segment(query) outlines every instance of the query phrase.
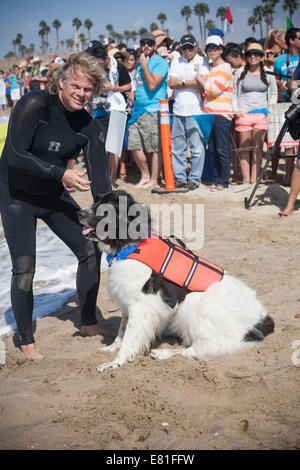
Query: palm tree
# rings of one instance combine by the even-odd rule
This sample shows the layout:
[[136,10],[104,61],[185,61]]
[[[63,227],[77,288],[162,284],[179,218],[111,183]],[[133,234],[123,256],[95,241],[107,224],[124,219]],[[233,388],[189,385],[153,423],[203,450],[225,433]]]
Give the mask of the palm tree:
[[298,8],[298,6],[299,4],[297,0],[284,0],[282,7],[284,11],[289,11],[289,18],[292,24],[292,16]]
[[125,40],[127,44],[128,42],[131,37],[131,32],[129,30],[125,30],[123,34],[124,34]]
[[205,24],[206,31],[207,29],[208,31],[212,29],[216,28],[216,26],[213,20],[209,19],[208,19]]
[[152,22],[150,25],[150,31],[152,32],[158,29],[158,26],[156,22]]
[[79,34],[79,38],[82,48],[83,50],[85,45],[86,39],[86,38],[84,34],[82,33]]
[[72,22],[72,26],[75,27],[76,31],[77,32],[78,32],[80,27],[81,27],[82,23],[80,19],[77,17],[75,17]]
[[105,35],[103,34],[99,34],[98,37],[103,44],[104,38],[105,40]]
[[273,15],[275,14],[275,7],[279,0],[262,0],[263,3],[265,3],[265,8],[264,6],[265,12],[265,20],[267,28],[268,30],[268,25],[272,30],[273,26],[273,23],[274,19]]
[[[138,33],[140,37],[145,33],[147,32],[147,29],[144,27],[140,28],[140,29]],[[125,32],[124,30],[124,34],[125,36]],[[125,37],[126,39],[126,36]]]
[[58,50],[59,38],[59,36],[58,31],[61,26],[61,22],[57,19],[53,21],[52,25],[53,27],[56,31],[56,50]]
[[67,50],[68,48],[70,51],[71,52],[74,45],[74,40],[72,39],[66,39]]
[[[198,15],[200,29],[202,42],[205,43],[206,34],[205,33],[206,16],[210,11],[210,10],[207,4],[203,2],[200,3],[197,3],[194,8],[194,13],[197,17]],[[201,23],[201,17],[202,19],[202,26]]]
[[189,23],[188,25],[188,20],[191,16],[192,12],[189,6],[186,5],[182,8],[181,12],[181,16],[184,17],[185,17],[186,23],[186,29],[188,33],[188,29]]
[[19,47],[20,54],[23,58],[25,55],[25,53],[27,49],[25,45],[21,44]]
[[165,22],[167,19],[166,15],[162,12],[157,16],[157,20],[160,22],[161,26],[162,31],[163,30],[163,26]]
[[253,10],[253,15],[256,19],[257,20],[257,24],[259,24],[260,28],[260,38],[262,39],[263,36],[262,23],[264,15],[264,7],[261,5],[257,5]]
[[111,36],[112,31],[114,30],[113,26],[111,24],[107,24],[106,26],[106,30],[107,30],[109,36]]
[[64,52],[64,48],[65,42],[66,41],[62,40],[61,39],[60,44],[62,48],[62,52]]
[[31,43],[30,44],[28,50],[28,55],[33,55],[35,50],[35,44]]
[[86,19],[84,22],[84,26],[88,31],[88,37],[90,41],[91,38],[90,31],[93,25],[92,21],[90,19]]
[[[220,6],[222,7],[219,7],[216,13],[216,16],[217,18],[220,17],[221,23],[221,28],[223,32],[224,30],[224,25],[226,14],[226,7]],[[209,28],[212,29],[214,28]]]
[[187,27],[187,31],[190,35],[191,34],[193,27],[192,25],[188,25]]
[[15,38],[12,42],[14,51],[14,55],[16,56],[16,51],[17,41]]
[[15,40],[16,42],[14,43],[18,46],[19,50],[19,54],[21,55],[20,47],[21,47],[23,36],[21,33],[18,33],[16,38]]
[[132,32],[131,30],[131,37],[134,43],[136,42],[137,36],[137,32],[133,30]]
[[200,33],[200,41],[203,42],[203,30],[201,21],[202,13],[202,5],[201,3],[197,3],[194,7],[194,13],[197,17],[198,16],[199,25]]
[[257,20],[255,16],[250,16],[252,17],[249,17],[247,25],[251,27],[252,33],[255,34],[256,30],[256,25],[258,24]]

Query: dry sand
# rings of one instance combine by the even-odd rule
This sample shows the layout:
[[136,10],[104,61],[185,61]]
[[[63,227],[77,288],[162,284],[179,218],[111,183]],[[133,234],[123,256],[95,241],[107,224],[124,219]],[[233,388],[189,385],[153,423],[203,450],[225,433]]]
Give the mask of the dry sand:
[[[37,320],[35,336],[40,351],[46,358],[40,362],[24,360],[11,337],[5,339],[7,362],[0,370],[0,449],[104,449],[108,450],[155,449],[300,449],[300,373],[300,319],[295,316],[300,314],[299,200],[294,214],[285,220],[275,220],[274,215],[285,206],[288,190],[277,184],[260,186],[254,207],[250,212],[243,208],[243,199],[252,191],[241,186],[232,186],[222,193],[209,193],[205,187],[186,194],[152,195],[149,190],[138,190],[130,183],[120,182],[120,188],[126,189],[139,201],[146,203],[203,203],[205,207],[205,241],[200,255],[217,263],[253,287],[275,321],[275,332],[258,346],[247,348],[230,355],[209,358],[199,361],[176,356],[166,361],[154,360],[147,356],[141,357],[117,370],[108,370],[100,374],[95,369],[100,363],[111,360],[114,354],[96,351],[99,347],[113,340],[101,337],[85,338],[74,336],[78,329],[79,315],[76,297],[70,299],[60,311]],[[121,313],[109,298],[106,289],[107,273],[103,273],[98,300],[99,322],[117,332]],[[89,194],[75,193],[74,197],[83,207],[91,201]],[[177,345],[177,340],[165,338],[158,344]]]

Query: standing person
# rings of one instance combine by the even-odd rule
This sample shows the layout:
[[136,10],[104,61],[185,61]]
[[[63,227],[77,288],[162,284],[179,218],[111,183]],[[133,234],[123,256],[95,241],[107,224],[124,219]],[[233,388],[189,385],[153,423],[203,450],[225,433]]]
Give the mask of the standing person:
[[[25,94],[17,104],[11,115],[6,142],[0,161],[0,208],[4,231],[12,258],[12,274],[11,295],[13,311],[21,338],[21,348],[25,355],[33,359],[42,357],[36,348],[32,328],[33,294],[32,286],[35,269],[36,245],[35,246],[37,218],[42,219],[57,236],[66,243],[78,259],[77,286],[81,315],[81,335],[103,334],[108,333],[97,324],[96,315],[96,303],[100,277],[100,255],[94,243],[84,237],[77,215],[79,207],[65,190],[64,186],[72,187],[80,191],[87,191],[91,187],[93,195],[110,190],[111,186],[108,178],[104,146],[99,139],[99,131],[94,121],[84,109],[92,97],[93,92],[98,93],[102,85],[103,81],[97,62],[87,54],[82,53],[71,55],[50,84],[49,91]],[[71,169],[72,163],[83,148],[89,179],[82,178],[86,172]]]
[[[98,64],[101,65],[104,80],[102,89],[100,94],[93,97],[92,106],[92,115],[96,120],[100,130],[100,138],[104,144],[106,140],[109,122],[110,111],[114,109],[117,102],[118,110],[126,110],[126,92],[131,91],[131,79],[125,66],[107,53],[107,51],[100,41],[94,40],[89,42],[88,47],[85,52],[97,59]],[[109,177],[112,184],[115,185],[116,173],[119,161],[119,157],[108,152],[107,157],[108,161]]]
[[[287,216],[292,214],[295,206],[296,200],[300,191],[300,147],[299,145],[296,164],[292,175],[290,192],[287,203],[283,211],[279,213],[276,217],[279,219],[286,219]],[[300,62],[299,62],[293,74],[293,79],[294,83],[300,80]],[[294,94],[299,97],[299,89],[297,93],[297,88],[294,89]]]
[[12,69],[12,73],[10,76],[11,93],[11,97],[13,104],[12,109],[13,109],[19,100],[21,96],[20,93],[19,83],[20,75],[20,69],[18,65],[13,65]]
[[[200,92],[202,87],[198,83],[196,79],[197,74],[199,73],[207,77],[209,72],[209,65],[206,59],[197,54],[198,45],[193,35],[187,34],[180,39],[180,44],[182,55],[178,60],[173,60],[170,67],[168,84],[169,88],[174,89],[174,95],[172,135],[172,152],[173,168],[175,179],[175,188],[186,187],[191,190],[196,189],[200,184],[205,158],[205,144],[203,135],[193,115],[201,115],[203,112],[203,100]],[[187,178],[186,160],[187,140],[190,144],[191,158],[190,160],[191,166],[190,172]]]
[[206,46],[205,50],[211,62],[211,65],[208,77],[203,77],[200,72],[197,76],[198,81],[204,88],[205,95],[204,106],[205,111],[216,115],[209,140],[209,148],[211,155],[213,174],[213,184],[208,188],[212,191],[221,191],[227,188],[229,183],[231,158],[230,147],[230,138],[232,114],[232,109],[233,79],[231,66],[223,60],[222,55],[224,48],[221,36],[209,36],[206,41]]
[[13,106],[13,102],[11,98],[11,87],[10,78],[11,70],[5,74],[5,76],[4,81],[6,89],[6,97],[9,109],[10,109],[10,113],[11,113]]
[[[165,59],[156,54],[155,38],[152,33],[147,32],[142,35],[140,40],[141,50],[140,61],[137,67],[136,74],[136,87],[134,109],[129,124],[128,150],[131,150],[136,163],[141,173],[141,177],[137,187],[146,188],[157,185],[162,161],[159,122],[160,99],[167,99],[167,89],[168,65]],[[150,154],[152,159],[151,164],[151,173],[149,170],[146,153]]]
[[6,88],[4,80],[4,71],[2,70],[0,70],[0,117],[3,116],[4,112],[5,97],[6,93]]
[[[266,73],[269,69],[263,65],[264,53],[262,46],[258,43],[251,43],[245,54],[246,59],[246,63],[245,67],[238,69],[234,75],[234,110],[236,114],[235,127],[238,137],[238,146],[241,150],[240,162],[243,180],[243,183],[255,183],[259,174],[261,166],[263,146],[264,141],[268,127],[267,110],[268,104],[272,104],[277,102],[277,87],[275,77],[269,75],[267,79]],[[252,155],[249,148],[253,148]]]
[[[286,76],[287,78],[278,77],[277,82],[281,96],[281,102],[291,102],[291,95],[292,91],[290,88],[291,82],[290,78],[291,78],[299,62],[300,46],[300,28],[290,28],[285,35],[285,41],[287,45],[287,52],[284,53],[275,60],[274,67],[274,72]],[[290,186],[291,178],[294,166],[294,158],[290,157],[286,159],[286,172],[284,180],[284,186]],[[296,147],[288,147],[284,150],[286,155],[295,155]],[[275,160],[273,167],[273,177],[276,173],[278,161]]]

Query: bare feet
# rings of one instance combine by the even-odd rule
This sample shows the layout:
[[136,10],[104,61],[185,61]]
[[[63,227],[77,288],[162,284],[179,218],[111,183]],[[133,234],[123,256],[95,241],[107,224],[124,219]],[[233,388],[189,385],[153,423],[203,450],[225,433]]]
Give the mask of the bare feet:
[[279,213],[274,217],[279,220],[283,220],[287,218],[288,216],[292,214],[293,213],[286,212],[288,211],[284,211]]
[[112,332],[108,329],[101,327],[97,324],[94,325],[82,326],[80,330],[80,335],[83,336],[94,336],[99,335],[112,337],[114,336]]
[[142,178],[139,182],[139,183],[136,184],[135,187],[140,188],[146,187],[144,186],[148,184],[149,184],[150,180],[151,179],[146,179]]
[[21,350],[25,357],[29,359],[38,360],[45,358],[38,352],[35,343],[30,343],[32,344],[25,345],[21,345]]

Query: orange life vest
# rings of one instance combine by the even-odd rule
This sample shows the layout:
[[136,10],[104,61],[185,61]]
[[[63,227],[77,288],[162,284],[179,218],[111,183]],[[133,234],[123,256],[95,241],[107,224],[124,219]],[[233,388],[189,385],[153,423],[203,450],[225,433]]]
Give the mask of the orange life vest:
[[[148,265],[152,270],[152,279],[147,282],[143,289],[143,292],[154,292],[161,288],[166,287],[164,281],[174,284],[180,288],[175,295],[171,294],[173,307],[177,302],[182,301],[188,293],[196,291],[203,292],[207,290],[213,283],[218,282],[223,278],[224,270],[217,265],[197,256],[185,246],[181,240],[176,239],[181,246],[174,244],[167,238],[165,238],[158,234],[152,234],[150,238],[141,243],[132,253],[128,255],[127,259],[134,259]],[[170,285],[164,290],[170,292]]]

